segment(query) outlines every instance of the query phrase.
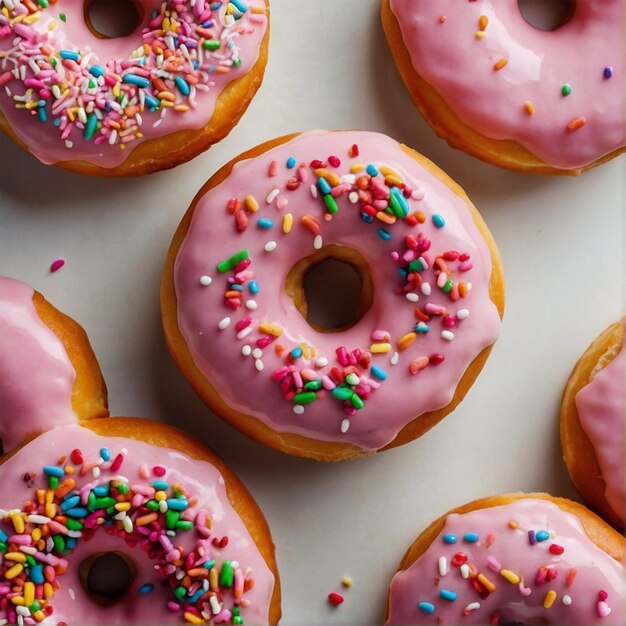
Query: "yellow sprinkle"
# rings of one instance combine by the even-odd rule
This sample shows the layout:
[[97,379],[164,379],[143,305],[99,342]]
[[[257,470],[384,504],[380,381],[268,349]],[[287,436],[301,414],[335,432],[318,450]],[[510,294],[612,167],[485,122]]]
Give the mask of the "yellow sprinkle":
[[51,21],[48,26],[48,30],[51,31],[55,30],[57,26],[57,25],[55,21]]
[[259,331],[263,333],[271,335],[275,337],[279,337],[283,334],[283,329],[276,325],[268,323],[261,323],[259,326]]
[[293,216],[291,213],[287,213],[283,216],[282,227],[284,234],[288,234],[291,230],[293,226],[293,220],[294,222]]
[[498,573],[509,582],[516,585],[520,582],[520,577],[510,570],[503,569]]
[[209,572],[209,585],[211,590],[216,590],[219,588],[218,581],[218,575],[217,568],[213,567]]
[[24,606],[24,598],[21,596],[14,596],[11,598],[11,602],[15,605],[20,606]]
[[479,582],[484,586],[487,591],[491,592],[495,591],[496,587],[484,574],[480,573],[477,577],[478,582]]
[[33,603],[35,599],[35,587],[34,583],[29,581],[24,584],[23,594],[24,598],[24,602],[26,606],[30,607]]
[[161,103],[161,107],[166,107],[171,108],[175,106],[174,103],[174,102],[167,100],[162,100]]
[[50,503],[46,503],[45,506],[45,514],[47,517],[52,518],[56,517],[57,509],[57,505]]
[[131,503],[129,502],[120,502],[115,504],[115,509],[118,511],[127,511],[131,509]]
[[397,186],[399,187],[403,185],[403,181],[401,177],[394,175],[390,174],[385,176],[385,183],[389,186]]
[[378,354],[387,353],[391,351],[391,344],[387,343],[375,343],[370,346],[370,352],[374,354]]
[[341,582],[341,583],[344,587],[348,588],[352,587],[353,583],[352,579],[349,577],[344,577]]
[[302,349],[304,359],[309,360],[317,357],[317,351],[315,347],[303,343],[298,346]]
[[365,170],[365,166],[362,164],[353,164],[350,169],[351,173],[356,174],[361,172]]
[[479,19],[479,28],[482,32],[483,31],[487,28],[489,21],[488,17],[485,15],[481,15]]
[[24,18],[24,23],[28,24],[32,24],[39,20],[39,16],[36,12],[35,14],[28,15],[30,16]]
[[391,215],[390,214],[383,211],[379,211],[376,215],[376,218],[386,224],[392,225],[396,223],[397,219],[395,216]]
[[184,618],[188,623],[195,624],[203,624],[205,623],[203,619],[190,612],[185,612],[184,614]]
[[176,105],[174,108],[175,111],[180,112],[184,112],[189,111],[189,107],[186,105],[181,105]]
[[315,170],[316,177],[321,177],[325,179],[332,187],[338,186],[341,182],[340,177],[334,173],[327,170],[328,169],[320,168]]
[[37,489],[36,494],[37,500],[39,504],[43,504],[44,502],[45,495],[46,491],[43,489]]
[[115,98],[119,97],[120,93],[120,88],[119,83],[117,83],[113,86],[112,91],[112,93]]
[[34,528],[31,534],[31,536],[33,540],[33,542],[37,542],[41,539],[42,535],[41,529],[37,527],[38,528]]
[[265,7],[251,7],[250,9],[251,13],[256,14],[266,14],[266,10]]
[[42,610],[38,610],[40,611],[36,611],[33,615],[38,623],[41,623],[45,618],[46,617]]
[[47,582],[45,582],[43,587],[44,597],[47,601],[48,600],[52,598],[54,594],[54,590],[51,584]]
[[18,563],[10,568],[4,572],[4,577],[8,580],[10,580],[16,577],[22,572],[24,568],[23,565]]
[[548,609],[552,607],[557,597],[557,593],[553,590],[549,590],[544,598],[543,604],[544,608]]
[[20,552],[9,552],[4,555],[6,560],[8,560],[12,561],[16,563],[25,563],[26,561],[26,556],[24,553]]
[[479,31],[476,31],[475,36],[476,39],[483,39],[486,35],[484,31]]
[[259,206],[258,201],[251,195],[247,195],[244,200],[244,203],[247,209],[251,212],[256,212],[259,210]]
[[495,63],[494,68],[495,71],[499,71],[507,65],[508,61],[506,58],[501,58],[500,60]]
[[160,91],[158,95],[159,99],[164,100],[175,102],[176,98],[175,94],[169,91]]
[[24,520],[21,514],[11,514],[11,520],[17,534],[23,534],[25,527]]
[[50,489],[46,491],[45,496],[45,501],[47,504],[52,503],[54,502],[55,494],[54,490]]
[[526,101],[524,105],[525,109],[529,115],[533,115],[535,111],[534,105],[529,101]]
[[160,501],[159,502],[167,499],[167,494],[163,491],[157,491],[154,497],[156,501]]
[[417,337],[417,333],[414,332],[410,332],[398,340],[397,345],[398,350],[402,351],[406,349],[414,342]]

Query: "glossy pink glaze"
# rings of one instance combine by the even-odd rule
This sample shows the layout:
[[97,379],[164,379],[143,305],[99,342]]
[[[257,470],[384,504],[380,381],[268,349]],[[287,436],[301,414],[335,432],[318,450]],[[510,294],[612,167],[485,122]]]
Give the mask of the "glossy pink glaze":
[[[575,13],[570,21],[556,31],[546,32],[527,24],[520,11],[517,0],[391,0],[391,7],[400,25],[405,44],[417,73],[438,92],[462,121],[489,138],[515,140],[554,168],[574,169],[583,167],[626,144],[626,111],[624,97],[624,4],[622,0],[577,0]],[[580,117],[587,119],[585,126],[573,132],[567,130],[568,123]],[[483,39],[478,39],[479,17],[485,15],[489,20]],[[564,83],[572,86],[572,93],[565,98],[561,92]],[[507,65],[498,72],[493,67],[501,59],[507,59]],[[613,67],[613,76],[607,80],[602,73],[607,66]],[[532,102],[535,112],[530,116],[525,108],[525,102]]]
[[606,366],[592,376],[591,381],[576,394],[575,403],[580,422],[592,444],[606,485],[605,498],[616,514],[623,518],[626,504],[625,435],[625,412],[626,408],[625,367],[626,350],[623,344],[621,349]]
[[[593,544],[586,535],[578,518],[563,511],[553,503],[534,499],[524,499],[507,505],[447,516],[443,531],[408,569],[398,572],[391,582],[388,624],[545,624],[574,625],[608,624],[620,625],[624,623],[623,596],[623,566]],[[468,561],[496,587],[485,599],[474,589],[471,579],[464,579],[459,566],[452,565],[452,558],[459,552],[466,553]],[[554,537],[531,546],[528,533],[532,531],[548,530],[554,532]],[[599,591],[605,591],[608,595],[605,602],[612,612],[605,617],[598,616]],[[511,583],[498,573],[503,568],[524,579],[524,585]],[[544,608],[545,597],[550,590],[556,591],[556,598],[550,608]],[[420,602],[429,602],[435,606],[434,613],[428,614],[417,607]],[[448,590],[458,594],[455,600],[446,600],[439,596],[441,590]],[[478,533],[478,543],[469,543],[463,539],[466,533]],[[442,537],[448,533],[457,535],[457,544],[447,544]],[[540,574],[544,582],[536,580],[541,568],[550,568],[552,573],[546,580],[545,571]],[[561,555],[550,553],[552,543],[565,549]],[[439,559],[445,558],[445,575],[441,575]],[[464,615],[464,609],[473,603],[481,604]],[[509,527],[510,520],[520,525],[516,530]],[[571,568],[576,570],[574,581],[568,573]]]
[[[479,353],[497,339],[501,319],[487,292],[492,269],[491,255],[464,201],[401,149],[396,141],[376,133],[310,131],[256,158],[238,163],[226,181],[209,191],[197,204],[190,227],[176,259],[174,276],[178,307],[178,325],[196,364],[228,405],[258,419],[276,431],[302,434],[315,439],[351,443],[368,450],[375,450],[392,441],[399,431],[417,416],[448,404],[464,371]],[[320,222],[323,245],[334,244],[356,249],[369,265],[375,293],[373,306],[355,326],[340,333],[319,333],[301,315],[283,287],[286,276],[297,261],[315,252],[313,234],[300,223],[303,215],[312,215]],[[411,211],[423,211],[427,222],[415,228],[401,221],[387,228],[392,241],[383,241],[376,232],[384,223],[366,224],[360,218],[360,211],[343,195],[336,196],[339,211],[330,222],[325,220],[322,198],[313,198],[309,186],[317,181],[309,167],[307,181],[291,192],[284,185],[300,168],[288,169],[285,163],[292,156],[301,164],[333,155],[343,161],[340,167],[328,169],[342,176],[356,163],[392,166],[415,192],[409,203]],[[323,390],[316,401],[303,407],[303,414],[295,414],[293,402],[283,397],[280,385],[271,375],[285,365],[286,353],[279,357],[274,350],[277,343],[289,351],[301,345],[313,346],[329,364],[321,366],[315,359],[297,359],[297,367],[314,371],[318,378],[329,374],[333,366],[341,367],[335,355],[337,348],[369,350],[376,329],[390,332],[392,349],[388,354],[374,354],[370,362],[387,372],[387,380],[380,382],[365,368],[359,380],[367,384],[381,382],[355,416],[346,415],[342,402]],[[431,297],[419,292],[419,304],[413,303],[394,290],[402,287],[397,265],[389,258],[393,250],[402,250],[405,237],[422,232],[432,238],[432,249],[424,256],[431,258],[447,249],[469,252],[474,269],[454,274],[453,279],[470,281],[473,286],[469,296],[453,302],[433,284]],[[244,300],[254,300],[258,308],[233,310],[225,305],[224,294],[232,273],[218,274],[215,265],[243,248],[250,250],[251,267],[261,292],[253,297],[245,286]],[[407,350],[399,352],[398,366],[390,363],[399,338],[412,330],[417,321],[413,310],[428,303],[442,305],[452,314],[465,307],[472,313],[452,329],[457,337],[451,343],[441,338],[441,318],[433,317],[429,334],[420,335]],[[231,197],[243,199],[252,194],[262,206],[257,213],[248,213],[249,227],[240,234],[226,208]],[[272,323],[284,329],[283,335],[264,349],[260,358],[241,355],[244,345],[256,350],[260,323]],[[410,375],[409,364],[418,357],[437,353],[445,355],[445,362]],[[253,333],[238,339],[238,326],[251,316]],[[293,229],[285,235],[281,225],[285,213],[293,214]],[[437,212],[446,220],[445,228],[436,229],[430,218]],[[270,218],[275,224],[267,230],[257,227],[258,218]],[[214,281],[206,288],[199,283],[202,275],[211,275]],[[227,316],[232,320],[228,328],[219,331],[217,324]],[[359,156],[351,159],[347,150],[358,144]],[[350,418],[349,431],[341,433],[342,420]],[[268,167],[275,160],[276,177],[268,176]],[[270,240],[278,245],[271,253],[264,249]],[[275,188],[279,195],[265,200]],[[260,359],[264,371],[255,369]]]
[[[80,449],[86,459],[99,457],[99,450],[105,446],[114,455],[126,449],[126,459],[118,475],[126,476],[133,485],[141,481],[138,470],[141,464],[151,467],[157,463],[168,469],[164,479],[171,484],[178,482],[199,499],[192,512],[205,508],[212,518],[212,537],[229,536],[229,543],[224,549],[215,549],[211,557],[220,563],[224,560],[237,560],[242,568],[250,567],[255,586],[243,596],[252,602],[250,606],[241,610],[246,624],[267,624],[269,607],[274,585],[274,577],[256,547],[245,525],[228,501],[223,478],[217,469],[207,462],[194,460],[175,450],[156,447],[143,442],[116,437],[103,437],[79,426],[66,426],[44,433],[0,466],[0,483],[5,486],[0,497],[0,509],[20,508],[25,500],[33,497],[34,488],[26,485],[22,478],[26,472],[37,471],[36,488],[45,487],[46,481],[41,471],[43,464],[55,464],[60,456],[68,454],[74,448]],[[70,624],[184,624],[182,614],[169,612],[165,603],[173,598],[163,579],[153,568],[153,564],[139,548],[132,549],[122,540],[99,530],[90,542],[79,541],[76,549],[68,558],[68,571],[58,578],[61,588],[52,598],[53,616],[42,623],[53,625],[62,620]],[[117,551],[128,555],[137,566],[137,574],[125,598],[118,604],[104,608],[96,605],[87,596],[78,577],[78,566],[84,558],[102,551]],[[195,532],[177,533],[175,543],[188,550],[194,546]],[[78,488],[85,484],[98,482],[89,473],[84,477],[75,476]],[[152,593],[139,595],[137,590],[146,583],[155,584]]]
[[71,404],[73,386],[76,375],[62,342],[40,319],[33,303],[34,290],[22,282],[0,276],[0,438],[5,452],[12,450],[28,437],[59,425],[76,423],[77,419]]
[[[267,17],[251,10],[265,8],[264,0],[246,0],[249,9],[232,30],[233,50],[237,50],[242,63],[236,68],[222,50],[218,51],[223,57],[211,60],[211,51],[203,50],[206,67],[204,83],[207,91],[197,90],[196,98],[185,98],[174,88],[175,102],[192,107],[186,112],[178,112],[165,108],[153,112],[141,106],[139,129],[143,136],[109,144],[109,132],[100,140],[95,138],[89,141],[83,139],[83,126],[79,125],[66,137],[52,124],[53,116],[48,99],[48,120],[45,124],[38,121],[37,116],[16,107],[15,95],[22,96],[27,90],[27,85],[13,78],[7,82],[1,79],[13,66],[6,58],[0,61],[0,111],[5,115],[16,134],[41,161],[48,164],[72,160],[83,160],[108,168],[119,166],[140,143],[185,129],[199,129],[210,121],[219,95],[230,83],[248,72],[257,61],[262,40],[267,28]],[[160,8],[164,0],[139,0],[144,12],[143,20],[134,32],[127,36],[113,39],[96,38],[87,27],[83,15],[85,0],[60,0],[39,13],[40,17],[30,28],[38,33],[34,47],[45,45],[54,49],[57,53],[61,50],[78,51],[82,54],[81,61],[86,57],[84,76],[91,78],[87,69],[94,65],[106,66],[108,74],[122,75],[128,68],[122,69],[122,64],[132,57],[132,52],[143,45],[143,30],[154,31],[152,11]],[[0,15],[0,51],[9,51],[22,40],[14,30],[5,35],[1,29],[9,27]],[[215,39],[228,36],[223,20],[226,9],[225,2],[219,12],[220,19],[209,29]],[[43,79],[43,87],[50,91],[54,85],[65,85],[61,76]],[[213,64],[229,65],[229,73],[212,72],[208,67]],[[23,65],[25,79],[37,79],[29,65],[18,62],[18,67]],[[169,8],[189,4],[189,0],[166,0]],[[27,100],[38,100],[40,92],[38,87],[30,90],[33,95]],[[157,96],[157,90],[151,87],[144,92],[153,96]],[[191,23],[194,32],[199,22],[192,10],[195,21]],[[136,117],[131,116],[128,126],[135,127]],[[60,118],[66,107],[60,103],[58,109]],[[123,85],[131,93],[136,93],[134,87]],[[63,23],[58,17],[63,13],[68,18]],[[32,54],[32,59],[45,58],[40,54]],[[194,4],[205,6],[205,0],[199,0]],[[78,87],[69,97],[80,94]],[[56,25],[53,31],[48,30],[51,24]],[[206,0],[206,12],[211,3]]]

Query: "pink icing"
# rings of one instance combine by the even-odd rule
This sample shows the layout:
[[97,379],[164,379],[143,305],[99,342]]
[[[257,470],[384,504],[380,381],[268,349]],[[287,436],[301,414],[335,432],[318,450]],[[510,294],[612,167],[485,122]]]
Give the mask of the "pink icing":
[[[520,12],[517,0],[391,0],[391,8],[399,22],[405,44],[416,70],[443,98],[461,120],[489,138],[515,140],[545,162],[557,168],[571,169],[582,167],[611,152],[626,145],[626,111],[624,107],[624,4],[622,0],[577,1],[575,13],[571,20],[554,32],[541,31],[527,23]],[[484,15],[489,19],[482,39],[477,38],[479,18]],[[587,123],[576,131],[568,131],[567,125],[582,116]],[[497,72],[493,67],[502,58],[509,62]],[[571,95],[562,96],[563,84],[571,85]],[[529,101],[534,108],[534,114],[529,114],[524,106]],[[612,77],[606,78],[604,74],[605,68],[612,68]],[[574,56],[581,62],[571,63]]]
[[[102,437],[80,426],[66,426],[44,433],[0,466],[0,480],[3,486],[0,507],[7,509],[21,508],[25,500],[33,498],[34,488],[46,488],[46,482],[40,468],[45,464],[56,465],[58,458],[78,447],[86,460],[100,457],[100,450],[105,447],[114,455],[123,450],[125,460],[118,474],[127,477],[132,485],[146,480],[140,479],[138,469],[145,463],[150,469],[157,463],[167,469],[166,475],[161,479],[151,476],[148,485],[154,480],[164,480],[171,484],[179,483],[191,494],[197,496],[197,502],[190,510],[192,514],[204,508],[212,518],[211,537],[230,537],[225,548],[212,548],[209,556],[219,563],[225,560],[237,561],[243,569],[250,568],[250,577],[254,579],[254,587],[243,596],[251,605],[240,610],[246,624],[267,624],[269,607],[274,585],[274,577],[255,545],[244,523],[227,500],[223,478],[217,469],[207,462],[194,460],[174,450],[156,447],[143,442],[115,437]],[[57,578],[61,587],[50,600],[55,612],[44,624],[57,624],[60,620],[72,624],[147,624],[184,623],[182,614],[167,611],[166,602],[174,599],[162,576],[154,570],[154,563],[137,547],[133,548],[120,538],[99,530],[90,541],[78,541],[77,547],[67,559],[69,564],[67,572]],[[105,608],[95,605],[86,595],[78,577],[78,564],[90,554],[111,550],[127,554],[137,566],[137,574],[123,602]],[[94,478],[90,472],[81,477],[75,474],[78,489],[86,484],[96,485],[110,480],[103,468],[100,480]],[[193,547],[195,532],[178,533],[172,541],[177,545],[182,545],[186,551]],[[34,471],[38,474],[34,485],[27,485],[23,479],[24,474]],[[153,591],[144,595],[137,593],[141,587],[150,583],[154,585]],[[4,614],[0,608],[0,623]]]
[[[394,140],[375,133],[313,131],[302,135],[254,159],[237,163],[226,181],[209,191],[197,204],[190,228],[177,256],[174,273],[179,327],[195,362],[227,404],[262,421],[276,431],[298,433],[315,439],[350,443],[372,451],[392,441],[403,426],[422,413],[448,405],[465,368],[498,335],[501,319],[487,292],[492,269],[490,253],[464,201],[406,154]],[[353,248],[368,262],[375,292],[374,305],[353,328],[339,333],[319,333],[307,323],[283,288],[286,275],[296,262],[328,243]],[[357,164],[392,167],[403,179],[410,212],[421,211],[426,222],[416,225],[402,219],[390,226],[376,219],[368,225],[361,218],[362,204],[356,195],[351,167]],[[421,253],[430,266],[417,277],[431,288],[405,283],[398,271],[407,263],[394,261],[394,250],[404,256],[407,236],[420,234],[433,245]],[[315,159],[328,160],[328,171],[344,177],[333,193],[339,210],[330,221],[324,215],[324,206],[311,162]],[[234,272],[216,273],[217,264],[242,249],[248,250],[250,263],[241,286],[245,305],[225,300],[225,294],[238,279]],[[333,367],[343,376],[355,370],[360,384],[349,388],[363,400],[363,409],[334,397]],[[437,287],[432,263],[444,250],[469,254],[449,262],[450,279],[455,284],[450,294]],[[429,332],[420,332],[405,351],[396,350],[397,341],[416,327],[415,307],[430,310]],[[251,195],[261,205],[257,212],[240,208],[249,224],[243,233],[227,210]],[[324,383],[312,404],[297,404],[303,385],[312,379]],[[300,222],[305,215],[315,218],[321,227],[317,236]],[[283,333],[277,339],[269,335],[262,324],[276,325]],[[459,298],[459,284],[464,281],[472,284],[468,297]],[[293,226],[287,235],[282,226],[286,214],[293,216]],[[437,228],[431,219],[437,214],[445,220],[445,227]],[[374,345],[388,344],[389,352],[374,353]],[[256,296],[249,290],[252,277],[261,289]],[[271,229],[260,228],[258,219],[271,219]],[[306,352],[293,360],[288,355],[304,346]],[[388,376],[382,382],[371,365],[381,369]],[[392,237],[388,242],[377,235],[380,228]],[[351,158],[348,150],[356,144],[360,155]],[[210,286],[201,285],[202,276],[213,277]],[[453,332],[454,341],[443,339],[442,332]],[[352,367],[346,360],[362,351]],[[433,363],[436,355],[446,359],[440,365]],[[275,350],[278,344],[286,350],[279,356]],[[336,355],[343,346],[348,355]],[[290,169],[290,156],[297,164]]]
[[24,441],[26,437],[60,425],[76,423],[76,417],[72,408],[72,390],[76,375],[61,340],[40,320],[32,300],[34,293],[33,289],[21,282],[0,276],[0,440],[6,453]]
[[605,497],[611,507],[619,516],[623,517],[626,504],[625,467],[625,426],[624,417],[626,408],[625,375],[625,344],[609,364],[594,375],[591,381],[576,394],[575,402],[580,422],[592,444],[606,485]]
[[[264,0],[247,0],[239,3],[249,9],[230,25],[226,20],[227,3],[210,3],[206,0],[141,0],[145,15],[139,27],[128,36],[112,39],[97,39],[89,30],[83,18],[84,0],[61,0],[36,13],[38,19],[31,25],[12,21],[0,14],[0,50],[8,53],[0,61],[0,109],[16,133],[42,162],[49,163],[80,159],[111,168],[121,164],[132,150],[142,142],[184,129],[197,129],[209,123],[217,100],[224,87],[254,67],[267,26]],[[155,82],[159,77],[182,110],[162,105],[151,109],[150,102],[160,102],[163,88]],[[123,78],[129,74],[148,77],[152,84],[147,88],[124,82]],[[163,18],[166,9],[178,16],[176,32],[165,29]],[[17,107],[29,102],[44,104],[43,123],[37,106],[34,114]],[[99,124],[90,140],[83,139],[92,116],[96,116]],[[20,0],[14,0],[13,15],[19,16],[29,11]],[[81,53],[80,60],[60,59],[61,50]],[[220,40],[222,45],[218,50],[205,49],[203,45],[206,40]],[[152,46],[148,54],[132,54],[145,43]],[[186,95],[175,82],[184,79],[190,92]],[[106,71],[100,76],[94,76],[90,71],[96,65]],[[170,49],[172,56],[164,61],[159,51]],[[122,102],[116,99],[117,88],[128,97]],[[212,5],[220,5],[219,9],[211,11]]]
[[[391,584],[387,624],[576,624],[623,624],[623,566],[590,542],[577,517],[563,511],[553,503],[534,499],[522,499],[507,505],[447,516],[443,531],[409,568],[396,574]],[[482,574],[496,589],[489,593],[480,593],[473,587],[474,575]],[[466,580],[460,566],[453,559],[459,551],[467,555],[467,563],[476,569]],[[530,530],[538,537],[541,531],[549,531],[550,537],[533,545],[529,535]],[[434,612],[429,614],[417,606],[423,602],[432,604]],[[465,540],[466,533],[477,533],[479,542],[471,543]],[[501,573],[501,569],[515,574],[510,583]],[[456,543],[446,543],[444,535],[456,535]],[[443,599],[441,591],[456,594],[455,599]],[[550,591],[556,593],[551,607],[545,607],[553,596]],[[514,529],[508,525],[512,520],[519,526]],[[516,582],[516,578],[523,579],[522,584]]]

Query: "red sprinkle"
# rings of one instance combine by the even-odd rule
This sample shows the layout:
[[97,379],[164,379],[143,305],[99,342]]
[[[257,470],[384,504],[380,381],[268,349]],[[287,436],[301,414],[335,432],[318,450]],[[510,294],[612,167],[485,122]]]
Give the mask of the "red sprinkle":
[[228,545],[229,539],[226,535],[220,539],[216,538],[213,538],[212,543],[215,547],[221,548],[225,548]]
[[328,602],[334,606],[338,606],[344,602],[344,597],[338,593],[334,592],[332,592],[328,594]]
[[52,263],[50,267],[50,272],[53,273],[57,271],[62,267],[65,265],[65,260],[61,258],[59,258]]
[[359,148],[357,144],[353,144],[350,150],[350,155],[351,157],[355,157],[359,156]]
[[333,155],[328,157],[328,163],[333,167],[337,168],[341,165],[341,161],[338,157]]
[[438,365],[444,362],[445,358],[443,354],[437,353],[430,356],[430,363],[434,365]]
[[166,472],[166,468],[162,466],[154,466],[153,469],[154,476],[161,477],[165,476]]
[[556,544],[551,544],[549,548],[549,552],[552,554],[557,555],[563,554],[564,550],[564,548],[563,547]]
[[119,453],[114,460],[110,468],[112,472],[116,472],[120,469],[124,459],[123,453]]
[[73,463],[77,465],[82,464],[84,460],[81,450],[77,449],[74,449],[71,453],[70,457]]
[[326,167],[326,163],[325,162],[318,159],[314,159],[310,164],[312,168],[317,169],[325,168]]
[[459,552],[454,555],[451,560],[451,565],[455,567],[459,567],[465,563],[466,563],[468,558],[466,554],[462,552]]
[[598,597],[600,601],[604,601],[607,600],[608,596],[608,593],[604,590],[600,590],[598,593]]

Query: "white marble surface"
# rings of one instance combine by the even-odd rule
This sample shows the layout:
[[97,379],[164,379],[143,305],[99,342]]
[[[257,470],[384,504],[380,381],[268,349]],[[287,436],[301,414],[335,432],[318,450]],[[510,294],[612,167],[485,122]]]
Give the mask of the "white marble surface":
[[[394,67],[380,26],[377,0],[314,1],[272,0],[271,56],[263,86],[238,127],[220,145],[177,169],[134,180],[103,180],[86,178],[42,165],[3,136],[1,140],[0,272],[29,282],[87,329],[109,386],[111,414],[144,416],[178,425],[214,447],[242,477],[266,513],[276,541],[284,595],[284,624],[344,623],[375,624],[382,620],[387,585],[407,545],[434,517],[467,500],[499,492],[541,490],[576,498],[561,459],[557,421],[561,391],[574,363],[591,340],[623,311],[624,158],[617,159],[578,178],[532,177],[500,170],[452,149],[438,139],[414,109]],[[222,423],[206,409],[173,365],[162,338],[158,298],[160,274],[171,235],[199,186],[222,164],[245,149],[276,135],[312,128],[364,128],[384,132],[425,153],[458,181],[481,211],[499,244],[507,277],[507,309],[502,334],[485,369],[462,405],[424,438],[379,456],[333,466],[292,458],[264,449]],[[343,575],[354,577],[344,605],[334,610],[325,602],[328,592],[339,589]],[[49,264],[60,256],[68,262],[59,272],[50,275]]]

